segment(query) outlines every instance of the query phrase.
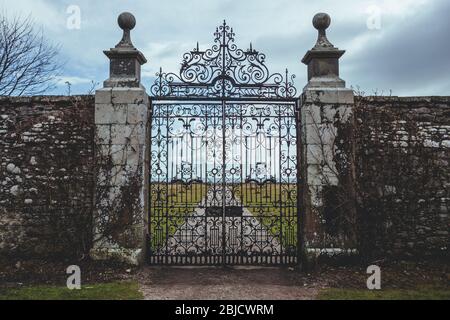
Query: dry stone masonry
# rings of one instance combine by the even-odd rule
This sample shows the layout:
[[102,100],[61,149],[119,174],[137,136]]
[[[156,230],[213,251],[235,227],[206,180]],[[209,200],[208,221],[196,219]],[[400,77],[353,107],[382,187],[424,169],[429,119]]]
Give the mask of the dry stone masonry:
[[0,256],[13,256],[17,258],[33,256],[71,256],[83,254],[90,245],[91,241],[90,221],[92,216],[93,176],[94,97],[90,96],[78,97],[40,97],[18,98],[0,98]]
[[418,256],[439,256],[448,258],[450,221],[449,213],[450,199],[450,97],[359,97],[356,105],[357,133],[356,137],[357,147],[357,184],[359,199],[359,227],[366,232],[361,234],[361,244],[364,251],[377,256],[405,257]]

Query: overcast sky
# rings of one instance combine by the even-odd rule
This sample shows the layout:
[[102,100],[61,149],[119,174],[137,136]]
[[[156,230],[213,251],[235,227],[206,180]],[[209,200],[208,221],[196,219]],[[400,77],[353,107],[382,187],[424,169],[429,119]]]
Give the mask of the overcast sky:
[[[178,71],[183,53],[194,48],[198,40],[202,49],[208,49],[212,43],[214,28],[224,20],[235,29],[237,46],[247,49],[251,41],[254,48],[267,54],[267,65],[272,72],[282,72],[286,67],[297,75],[296,85],[299,90],[306,84],[306,67],[300,61],[303,56],[315,43],[317,33],[310,22],[316,12],[328,12],[332,18],[332,24],[328,32],[329,39],[335,46],[348,51],[340,61],[342,79],[346,80],[348,86],[359,87],[368,94],[376,91],[388,94],[391,89],[393,95],[450,95],[450,0],[374,0],[370,1],[340,0],[163,0],[0,0],[0,8],[6,9],[9,14],[31,14],[42,27],[48,39],[61,46],[61,58],[67,62],[58,88],[52,93],[66,93],[65,81],[72,82],[72,93],[86,93],[92,80],[102,83],[108,76],[108,61],[101,51],[115,46],[122,36],[116,22],[118,14],[124,11],[131,11],[137,17],[137,25],[131,36],[135,46],[143,52],[149,61],[144,68],[144,84],[149,90],[152,78],[161,65],[166,71]],[[74,5],[80,9],[81,19],[80,29],[69,29],[67,23],[75,11],[67,12]]]

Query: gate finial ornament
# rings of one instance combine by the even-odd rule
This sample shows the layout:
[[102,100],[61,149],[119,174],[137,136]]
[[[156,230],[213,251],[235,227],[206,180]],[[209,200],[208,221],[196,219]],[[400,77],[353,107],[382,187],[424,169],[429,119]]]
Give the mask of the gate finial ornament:
[[250,48],[245,50],[239,48],[235,43],[235,34],[233,28],[224,22],[215,29],[213,46],[206,50],[200,50],[198,44],[194,50],[184,54],[179,73],[165,73],[161,71],[156,74],[157,79],[151,88],[151,92],[154,97],[177,98],[195,97],[200,98],[255,98],[289,99],[294,98],[297,92],[294,83],[295,76],[287,73],[284,77],[281,73],[271,73],[266,65],[266,55],[254,49],[252,42]]

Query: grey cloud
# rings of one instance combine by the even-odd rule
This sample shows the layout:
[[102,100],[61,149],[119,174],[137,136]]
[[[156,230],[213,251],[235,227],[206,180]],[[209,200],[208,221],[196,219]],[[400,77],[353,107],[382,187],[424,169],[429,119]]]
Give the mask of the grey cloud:
[[[348,51],[341,61],[341,76],[350,85],[359,85],[367,93],[377,88],[392,89],[394,94],[407,95],[449,94],[450,79],[449,75],[450,67],[448,34],[450,27],[447,17],[450,7],[448,0],[431,0],[421,7],[413,7],[413,15],[406,19],[399,18],[395,14],[383,16],[383,36],[379,40],[377,31],[369,31],[366,26],[367,15],[361,12],[368,3],[386,3],[380,0],[362,1],[344,0],[340,1],[326,0],[313,2],[303,1],[236,0],[214,1],[210,0],[124,1],[120,0],[100,1],[79,0],[75,1],[82,9],[82,30],[69,31],[64,28],[65,8],[75,2],[68,0],[57,1],[49,0],[22,0],[16,9],[37,7],[38,20],[45,21],[44,10],[51,10],[50,17],[58,17],[59,24],[45,30],[51,40],[61,43],[64,57],[68,62],[65,76],[88,78],[101,82],[107,77],[108,63],[101,51],[115,45],[120,40],[121,32],[116,23],[116,16],[124,10],[135,13],[138,23],[132,34],[134,44],[146,53],[149,63],[145,66],[146,74],[151,74],[161,66],[167,68],[178,68],[184,52],[193,48],[198,40],[203,49],[213,43],[212,33],[224,18],[235,28],[237,45],[245,49],[252,40],[255,49],[266,53],[268,66],[272,72],[282,72],[286,67],[297,75],[296,84],[300,90],[306,83],[306,68],[300,61],[304,54],[314,45],[317,33],[310,23],[314,13],[321,11],[329,12],[333,21],[328,33],[331,42],[340,48]],[[362,50],[356,50],[353,45],[357,37],[369,37]],[[6,3],[14,8],[14,2],[0,0],[0,4]],[[412,0],[403,2],[415,4],[422,2]],[[152,77],[144,79],[148,87]]]
[[392,89],[394,95],[450,95],[449,81],[450,67],[450,43],[449,39],[450,23],[448,16],[450,9],[450,3],[446,1],[441,1],[430,7],[403,23],[393,26],[385,35],[382,40],[370,42],[357,54],[346,60],[342,60],[343,71],[349,83],[362,86],[366,90],[381,88],[387,90]]

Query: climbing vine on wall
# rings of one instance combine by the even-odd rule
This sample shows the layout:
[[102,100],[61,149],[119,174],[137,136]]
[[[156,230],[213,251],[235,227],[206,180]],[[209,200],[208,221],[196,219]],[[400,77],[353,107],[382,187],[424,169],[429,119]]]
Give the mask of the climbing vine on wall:
[[[95,173],[98,178],[96,185],[96,190],[94,219],[96,219],[96,230],[94,230],[94,244],[108,242],[112,244],[119,244],[125,248],[131,248],[136,247],[136,236],[132,231],[141,232],[138,227],[135,231],[132,226],[139,226],[143,223],[140,214],[142,212],[143,200],[141,196],[142,187],[143,162],[138,160],[130,164],[130,158],[142,159],[144,147],[133,145],[128,138],[124,144],[119,145],[113,144],[111,140],[107,141],[101,141],[96,134],[96,158]],[[136,130],[138,125],[132,127],[131,134]]]
[[[315,170],[310,173],[311,177],[308,181],[310,190],[313,194],[311,204],[314,209],[314,215],[320,226],[320,231],[316,233],[316,245],[326,248],[354,249],[356,245],[356,230],[354,206],[355,198],[353,184],[354,160],[354,151],[351,142],[354,138],[352,109],[344,105],[333,105],[321,103],[318,95],[312,105],[305,109],[308,125],[310,143],[307,145],[306,155],[309,166],[313,166]],[[311,179],[319,179],[314,181]]]
[[4,98],[0,99],[0,147],[1,151],[0,184],[0,252],[13,253],[15,258],[52,256],[60,258],[66,256],[82,256],[90,248],[93,183],[92,169],[93,161],[93,98],[88,96],[64,97]]
[[372,258],[383,257],[433,256],[448,253],[448,209],[450,205],[450,191],[448,183],[450,176],[449,164],[450,159],[448,135],[449,134],[448,101],[428,98],[366,97],[361,96],[357,99],[356,110],[357,123],[356,130],[357,159],[358,223],[361,252]]

